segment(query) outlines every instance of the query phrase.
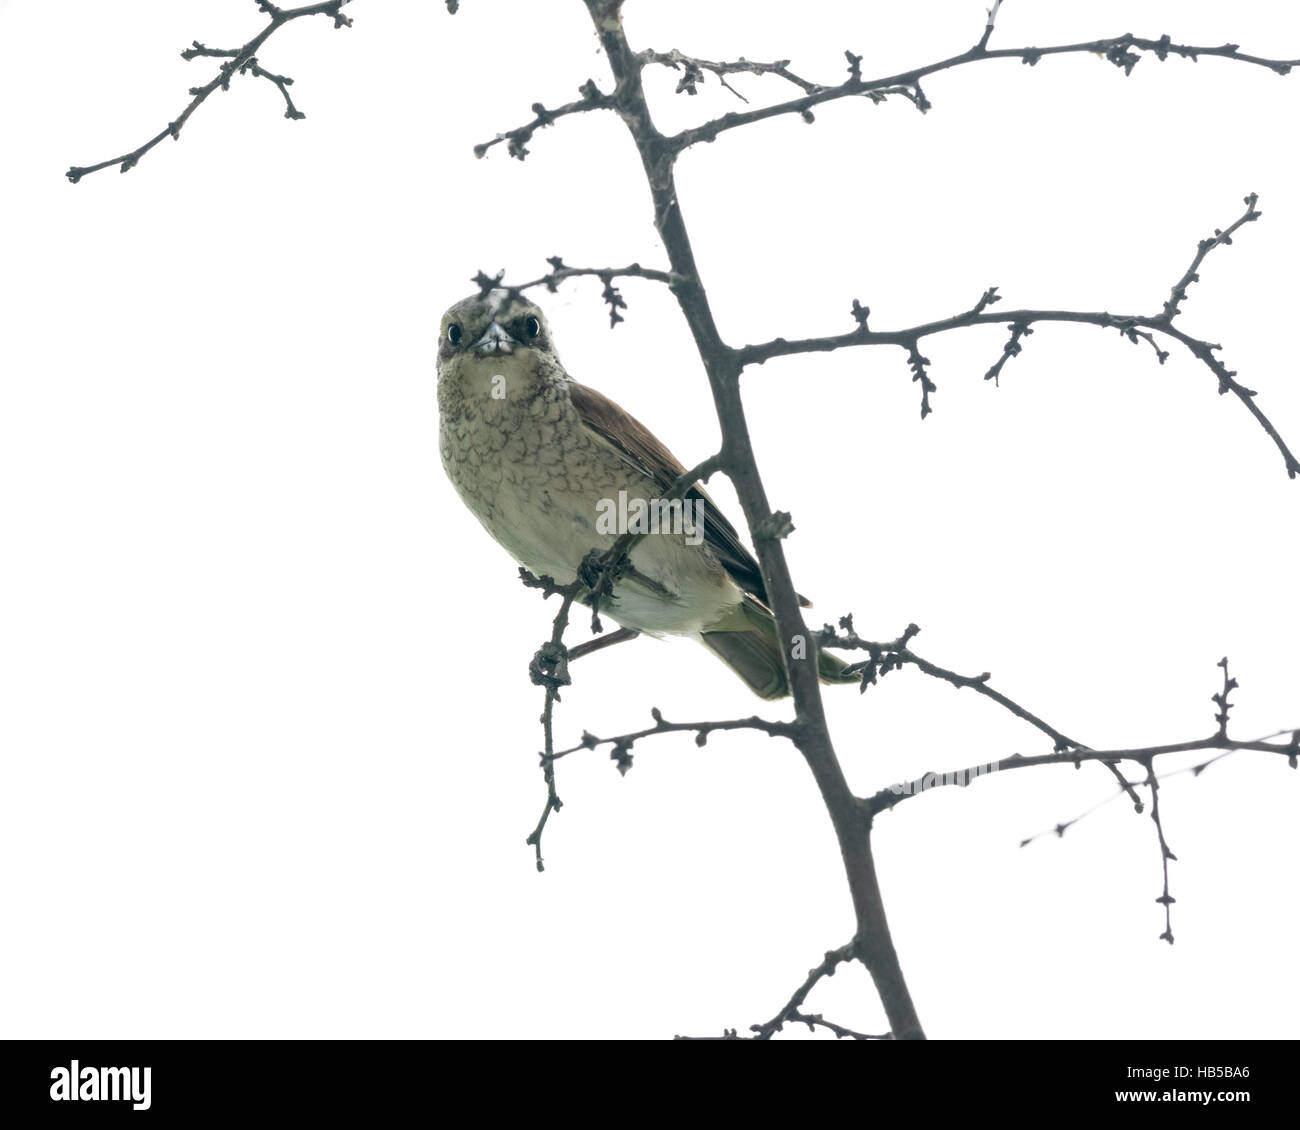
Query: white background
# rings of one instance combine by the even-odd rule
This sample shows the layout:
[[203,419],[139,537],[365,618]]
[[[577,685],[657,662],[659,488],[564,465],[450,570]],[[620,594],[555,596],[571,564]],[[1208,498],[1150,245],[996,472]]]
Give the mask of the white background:
[[[569,119],[537,136],[526,164],[470,147],[609,76],[579,1],[466,0],[455,19],[436,0],[357,0],[350,31],[299,20],[260,53],[309,116],[290,123],[271,84],[240,77],[125,177],[110,169],[71,187],[62,172],[132,149],[174,117],[216,64],[178,58],[190,40],[235,47],[262,26],[252,1],[0,4],[3,239],[0,293],[0,1034],[10,1036],[670,1036],[765,1020],[852,924],[835,843],[806,769],[790,747],[741,734],[644,742],[624,780],[599,752],[564,761],[541,876],[524,841],[541,809],[539,691],[524,671],[553,614],[460,504],[438,465],[433,354],[437,320],[479,269],[535,278],[551,254],[577,265],[663,264],[633,147],[612,114]],[[1249,738],[1299,724],[1298,483],[1250,415],[1182,352],[1160,369],[1151,350],[1096,328],[1040,325],[996,388],[982,379],[1006,333],[982,328],[923,343],[939,390],[925,422],[900,349],[772,362],[744,378],[752,428],[773,503],[795,514],[788,554],[817,624],[853,610],[863,635],[890,639],[916,620],[919,653],[996,686],[1094,747],[1183,740],[1210,732],[1223,654],[1240,680],[1233,732]],[[1143,61],[1131,78],[1095,56],[972,65],[926,80],[934,110],[852,100],[729,135],[681,160],[682,203],[722,332],[731,343],[849,330],[854,296],[883,330],[966,310],[991,283],[1016,305],[1156,313],[1202,238],[1235,219],[1254,190],[1265,217],[1211,256],[1178,324],[1215,342],[1293,445],[1300,445],[1300,392],[1294,342],[1300,250],[1299,71],[1288,78],[1220,59]],[[1155,827],[1121,800],[1106,804],[1060,839],[1019,842],[1114,795],[1101,767],[1009,773],[914,800],[878,821],[877,856],[895,937],[922,1020],[933,1037],[1293,1036],[1300,986],[1294,954],[1297,777],[1280,758],[1244,752],[1161,790],[1173,863],[1175,947],[1164,945]],[[627,3],[631,43],[716,58],[787,58],[807,78],[839,82],[848,46],[873,76],[959,53],[980,36],[983,2]],[[546,304],[566,367],[640,416],[690,465],[718,442],[708,389],[672,299],[651,283],[626,283],[627,322],[611,332],[594,282],[570,285]],[[907,671],[867,692],[826,692],[840,753],[856,790],[1051,745],[990,703]],[[656,705],[672,720],[749,715],[759,704],[702,647],[643,639],[581,664],[557,714],[558,741],[641,728]],[[1133,33],[1300,57],[1300,12],[1274,2],[1007,2],[993,44],[1021,47]],[[666,71],[650,76],[657,122],[667,131],[742,106],[711,80],[690,100]],[[866,1031],[885,1026],[863,971],[853,967],[819,989],[809,1006]],[[791,93],[778,79],[734,79],[755,104]]]

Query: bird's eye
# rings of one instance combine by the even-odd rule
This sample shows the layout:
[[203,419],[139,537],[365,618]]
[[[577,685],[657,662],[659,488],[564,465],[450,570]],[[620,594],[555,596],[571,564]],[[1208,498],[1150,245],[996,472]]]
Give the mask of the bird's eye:
[[461,325],[453,323],[447,328],[447,340],[454,346],[459,346],[463,335]]
[[534,339],[540,334],[540,323],[537,317],[533,316],[529,316],[525,319],[524,326],[526,334],[530,339]]

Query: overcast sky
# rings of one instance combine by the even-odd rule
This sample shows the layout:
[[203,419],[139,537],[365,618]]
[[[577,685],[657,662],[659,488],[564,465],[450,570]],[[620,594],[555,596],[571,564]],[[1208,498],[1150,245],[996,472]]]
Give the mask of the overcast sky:
[[[743,1027],[772,1016],[823,952],[849,940],[853,923],[834,838],[806,768],[790,746],[745,735],[648,740],[623,779],[600,751],[565,760],[541,876],[524,841],[541,810],[539,695],[525,671],[554,614],[459,502],[438,459],[434,356],[438,319],[480,269],[531,279],[554,254],[575,265],[664,264],[636,154],[613,114],[575,117],[537,135],[525,164],[471,147],[609,77],[580,0],[464,0],[455,19],[436,0],[355,0],[351,30],[299,20],[259,53],[308,117],[291,123],[271,83],[240,77],[126,176],[109,169],[70,186],[63,171],[132,150],[178,114],[213,62],[178,57],[191,40],[236,47],[262,26],[251,1],[0,3],[0,150],[5,154],[0,356],[0,1033],[6,1036],[665,1036]],[[1249,413],[1183,352],[1158,367],[1152,350],[1096,328],[1040,325],[995,385],[981,379],[1006,340],[1000,327],[928,339],[935,413],[923,423],[903,352],[881,348],[774,362],[744,377],[752,431],[773,504],[794,514],[788,559],[816,626],[852,610],[862,635],[887,640],[917,621],[919,654],[994,685],[1095,748],[1185,740],[1211,732],[1222,655],[1240,680],[1232,731],[1251,738],[1300,724],[1300,485]],[[730,134],[681,160],[681,202],[721,331],[731,344],[849,330],[854,297],[882,330],[962,312],[996,284],[1007,305],[1156,313],[1203,238],[1236,219],[1254,190],[1264,217],[1210,256],[1177,324],[1214,342],[1294,448],[1300,447],[1300,384],[1294,339],[1300,233],[1299,80],[1224,60],[1144,60],[1131,75],[1087,55],[963,67],[925,82],[933,110],[852,100]],[[1164,945],[1156,835],[1097,766],[1012,772],[918,798],[877,821],[877,857],[895,939],[922,1021],[933,1037],[1294,1036],[1298,776],[1279,758],[1243,752],[1163,788],[1177,945]],[[873,76],[962,52],[981,34],[985,2],[627,2],[631,45],[719,58],[784,59],[812,81],[839,82],[849,47]],[[673,300],[653,283],[627,282],[627,321],[611,332],[596,282],[570,284],[544,302],[566,368],[637,414],[689,466],[717,448],[708,386]],[[826,690],[833,735],[856,791],[1051,745],[985,700],[905,671],[868,691]],[[640,640],[579,664],[557,711],[557,742],[642,728],[655,705],[671,720],[747,716],[761,704],[703,648],[688,640]],[[1043,45],[1132,33],[1300,58],[1300,12],[1271,0],[1007,1],[993,45]],[[656,123],[668,131],[741,106],[711,79],[689,99],[667,71],[649,75]],[[864,972],[856,968],[820,987],[809,1006],[868,1032],[885,1026]],[[740,76],[732,84],[755,105],[790,94],[779,80]],[[1062,839],[1021,840],[1101,805]]]

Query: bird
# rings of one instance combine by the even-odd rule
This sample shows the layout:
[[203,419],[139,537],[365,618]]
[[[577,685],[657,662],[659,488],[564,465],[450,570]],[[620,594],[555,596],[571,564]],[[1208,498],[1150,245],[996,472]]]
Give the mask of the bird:
[[[565,586],[574,582],[591,550],[607,550],[622,532],[646,532],[630,549],[627,568],[598,607],[631,633],[691,637],[703,643],[761,699],[778,699],[791,693],[782,660],[782,648],[757,561],[712,498],[695,482],[675,504],[663,498],[687,470],[649,429],[607,396],[571,378],[558,357],[544,312],[518,292],[496,287],[457,301],[441,318],[437,362],[440,455],[445,472],[464,503],[492,537],[527,571]],[[861,683],[838,657],[819,651],[818,670],[823,682]]]

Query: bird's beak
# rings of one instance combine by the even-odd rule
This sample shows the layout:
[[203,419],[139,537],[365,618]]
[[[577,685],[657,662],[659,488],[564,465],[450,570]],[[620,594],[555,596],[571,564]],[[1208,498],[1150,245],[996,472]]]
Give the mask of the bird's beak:
[[481,355],[509,353],[518,344],[504,328],[497,323],[493,321],[486,331],[472,347],[475,352]]

